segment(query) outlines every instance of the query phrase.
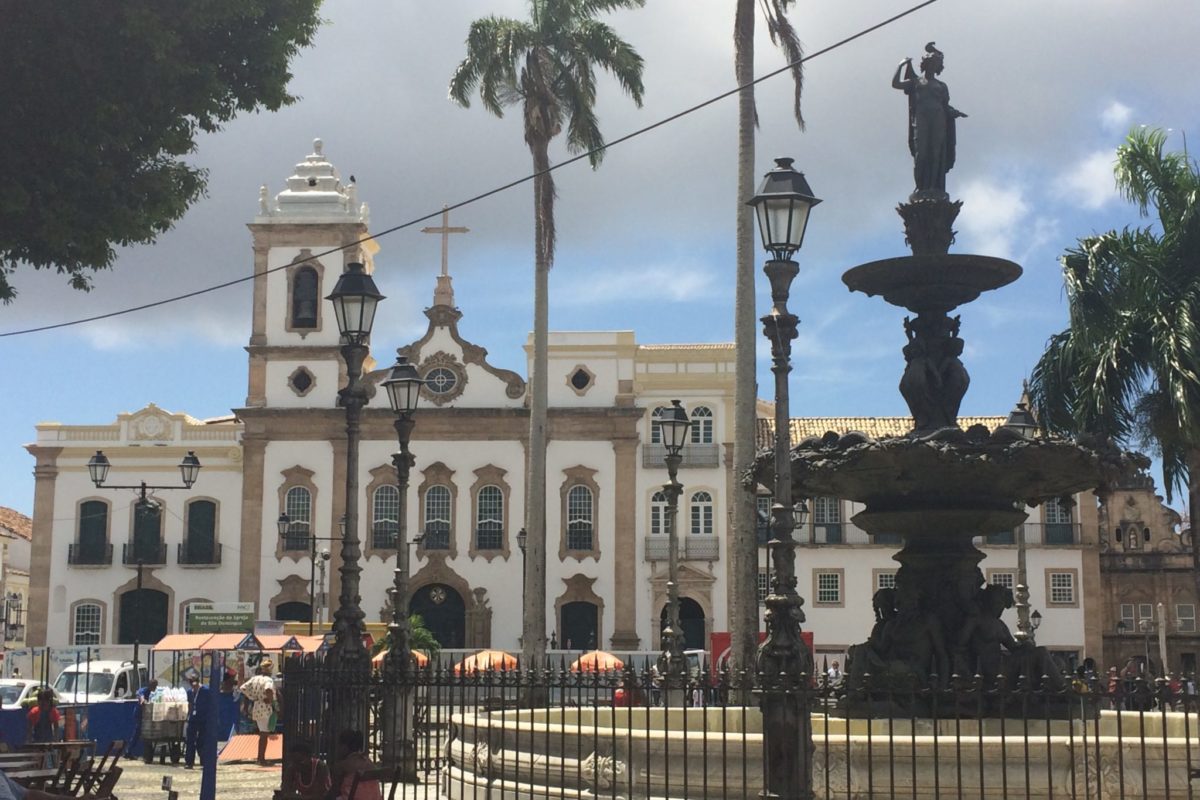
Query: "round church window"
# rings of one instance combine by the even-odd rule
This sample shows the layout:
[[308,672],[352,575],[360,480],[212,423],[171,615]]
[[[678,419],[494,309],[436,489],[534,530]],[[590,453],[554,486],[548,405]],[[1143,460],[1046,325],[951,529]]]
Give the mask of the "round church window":
[[425,377],[426,386],[430,392],[440,395],[450,394],[458,384],[458,376],[456,372],[446,367],[435,367],[428,372]]

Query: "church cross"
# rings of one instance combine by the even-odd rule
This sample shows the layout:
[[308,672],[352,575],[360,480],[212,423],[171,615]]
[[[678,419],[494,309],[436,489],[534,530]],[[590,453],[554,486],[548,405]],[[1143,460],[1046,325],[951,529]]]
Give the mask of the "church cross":
[[441,234],[441,276],[448,276],[448,255],[449,235],[454,234],[464,234],[470,231],[468,227],[450,227],[448,217],[449,211],[447,206],[443,206],[441,226],[435,227],[431,226],[422,228],[420,232],[430,234]]

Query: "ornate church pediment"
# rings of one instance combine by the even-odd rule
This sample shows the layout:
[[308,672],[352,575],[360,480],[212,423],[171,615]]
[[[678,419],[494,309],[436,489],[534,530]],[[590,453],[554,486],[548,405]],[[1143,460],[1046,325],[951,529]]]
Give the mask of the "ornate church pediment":
[[151,403],[141,410],[128,414],[119,415],[118,422],[125,422],[127,426],[127,436],[130,441],[172,441],[175,437],[175,421],[187,422],[186,415],[169,413]]

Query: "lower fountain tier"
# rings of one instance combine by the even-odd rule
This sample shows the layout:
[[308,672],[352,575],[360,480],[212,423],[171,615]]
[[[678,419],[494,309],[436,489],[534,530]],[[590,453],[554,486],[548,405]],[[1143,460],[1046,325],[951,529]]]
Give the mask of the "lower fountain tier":
[[1013,262],[995,257],[966,254],[936,254],[932,255],[896,257],[867,263],[848,270],[843,276],[843,281],[851,291],[863,292],[869,296],[879,295],[890,304],[906,308],[916,313],[928,312],[945,313],[978,298],[982,292],[998,289],[1015,281],[1022,273],[1021,267]]

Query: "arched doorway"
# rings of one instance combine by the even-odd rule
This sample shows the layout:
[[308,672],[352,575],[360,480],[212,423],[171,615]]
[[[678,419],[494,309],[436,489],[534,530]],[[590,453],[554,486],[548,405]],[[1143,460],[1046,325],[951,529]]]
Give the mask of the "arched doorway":
[[599,622],[599,610],[595,604],[587,601],[566,602],[561,608],[560,641],[564,649],[589,650],[597,648]]
[[131,644],[136,641],[142,644],[155,644],[166,635],[168,628],[168,597],[166,593],[154,589],[144,588],[127,591],[120,595],[119,608],[120,619],[118,637],[118,644]]
[[409,614],[418,614],[443,648],[461,648],[465,646],[466,613],[464,600],[460,593],[446,584],[436,583],[419,588],[413,595],[409,605]]
[[[680,607],[680,625],[683,637],[683,649],[707,649],[706,636],[706,622],[704,612],[700,604],[690,598],[684,597],[679,599]],[[665,628],[668,617],[668,606],[664,605],[660,615],[661,626]]]
[[311,606],[306,602],[293,601],[277,604],[275,611],[275,620],[280,621],[308,622],[311,621]]

